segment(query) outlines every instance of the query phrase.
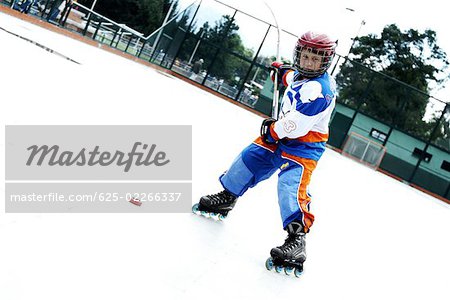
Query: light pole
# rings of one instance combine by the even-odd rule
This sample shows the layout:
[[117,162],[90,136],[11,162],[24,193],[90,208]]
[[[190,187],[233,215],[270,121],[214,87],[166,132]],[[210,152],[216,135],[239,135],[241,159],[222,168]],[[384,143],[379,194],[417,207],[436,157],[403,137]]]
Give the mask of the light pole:
[[172,1],[169,9],[161,26],[157,36],[153,44],[152,49],[153,47],[152,53],[152,57],[156,49],[156,47],[160,39],[165,26],[167,23],[171,13],[175,5],[176,1]]
[[[347,57],[347,59],[350,54],[353,49],[355,42],[359,35],[361,30],[362,26],[366,24],[365,20],[363,19],[362,18],[360,25],[356,34],[354,38],[352,38],[352,43],[348,52]],[[355,12],[355,10],[351,8],[344,8],[347,10],[353,12]]]
[[196,52],[198,48],[205,31],[203,30],[202,30],[198,41],[197,42],[195,47],[192,53],[188,62],[189,66],[191,64]]
[[92,6],[91,5],[91,10],[94,10],[94,8],[97,2],[97,0],[94,0]]
[[[365,20],[363,19],[362,19],[359,26],[358,30],[355,36],[356,37],[350,38],[352,39],[352,43],[349,49],[348,53],[345,57],[344,65],[347,62],[348,58],[352,51],[355,43],[360,33],[362,26],[366,24]],[[341,56],[340,55],[334,65],[333,70],[332,68],[331,74],[334,74],[335,70],[338,65],[338,63],[341,58]],[[355,12],[355,10],[351,8],[345,8],[345,10],[347,10],[351,12]]]

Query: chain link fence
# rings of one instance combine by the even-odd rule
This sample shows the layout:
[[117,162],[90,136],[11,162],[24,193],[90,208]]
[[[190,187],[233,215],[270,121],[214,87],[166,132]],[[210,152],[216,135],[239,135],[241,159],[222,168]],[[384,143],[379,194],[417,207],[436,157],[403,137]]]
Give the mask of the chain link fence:
[[[21,0],[0,0],[0,3],[72,31],[172,71],[240,103],[267,115],[271,113],[273,86],[269,74],[268,66],[275,59],[277,31],[273,25],[222,3],[214,1],[195,3],[176,15],[168,23],[147,37],[123,24],[119,24],[75,2],[63,6],[64,1],[52,0],[31,1]],[[401,82],[340,55],[331,68],[337,80],[339,91],[336,110],[331,121],[329,145],[341,150],[347,137],[354,133],[382,144],[387,150],[379,166],[382,170],[420,188],[450,200],[450,108],[449,104]],[[283,46],[280,53],[283,61],[288,62],[292,60],[292,50],[297,40],[297,36],[282,29],[280,39]],[[342,72],[345,67],[360,75],[356,78],[347,78]]]

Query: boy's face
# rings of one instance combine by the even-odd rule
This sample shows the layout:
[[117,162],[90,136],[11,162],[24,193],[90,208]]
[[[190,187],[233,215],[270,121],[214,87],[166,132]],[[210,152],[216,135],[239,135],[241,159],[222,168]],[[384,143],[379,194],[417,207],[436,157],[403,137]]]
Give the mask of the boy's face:
[[301,68],[310,71],[317,71],[321,68],[322,62],[322,56],[311,52],[307,49],[303,49],[300,55],[300,61],[299,63]]

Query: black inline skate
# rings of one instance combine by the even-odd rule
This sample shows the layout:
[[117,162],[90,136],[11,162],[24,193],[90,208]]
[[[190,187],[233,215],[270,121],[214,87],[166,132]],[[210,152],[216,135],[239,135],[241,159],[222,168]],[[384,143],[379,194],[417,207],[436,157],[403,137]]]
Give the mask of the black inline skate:
[[214,194],[201,197],[199,203],[195,204],[192,208],[193,213],[197,215],[201,215],[207,218],[211,218],[215,220],[223,220],[228,216],[228,212],[232,210],[236,202],[237,198],[236,196],[226,190],[215,194]]
[[305,235],[302,224],[296,221],[292,221],[286,228],[288,235],[283,245],[278,247],[273,248],[270,252],[271,257],[266,260],[266,267],[269,271],[275,268],[276,273],[281,273],[284,269],[285,275],[294,275],[299,278],[303,271],[303,264],[306,259],[306,252],[305,248],[306,244],[305,239]]

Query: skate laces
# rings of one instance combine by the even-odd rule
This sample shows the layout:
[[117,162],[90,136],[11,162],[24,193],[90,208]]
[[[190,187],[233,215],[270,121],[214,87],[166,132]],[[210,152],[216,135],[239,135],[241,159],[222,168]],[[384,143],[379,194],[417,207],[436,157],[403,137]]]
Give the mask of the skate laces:
[[281,246],[278,248],[284,253],[286,253],[291,251],[297,247],[298,247],[299,244],[302,244],[302,235],[291,234],[290,233],[286,239],[285,238],[285,243]]
[[235,197],[231,194],[228,192],[224,190],[224,191],[218,193],[210,196],[212,206],[213,205],[219,205],[229,203],[234,201],[235,199]]

